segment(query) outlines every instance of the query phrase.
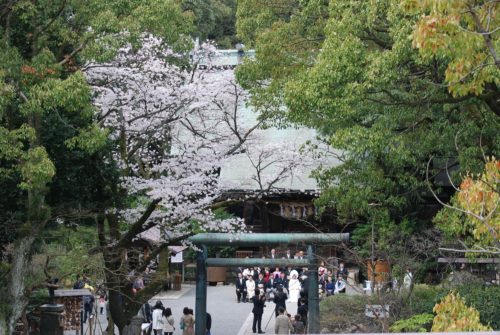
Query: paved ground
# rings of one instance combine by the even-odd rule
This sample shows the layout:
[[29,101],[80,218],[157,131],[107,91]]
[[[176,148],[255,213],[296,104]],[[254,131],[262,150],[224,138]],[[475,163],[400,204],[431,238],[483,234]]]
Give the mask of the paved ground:
[[[207,310],[212,316],[212,335],[236,335],[251,313],[252,304],[248,303],[237,303],[234,286],[223,286],[220,284],[214,287],[210,286],[207,287]],[[149,301],[153,305],[157,300],[161,300],[165,307],[170,307],[174,316],[176,329],[173,335],[181,335],[182,333],[178,327],[183,308],[187,307],[195,309],[195,290],[194,285],[188,285],[184,284],[182,291],[173,291],[163,292]],[[97,326],[94,335],[101,335],[107,324],[105,315],[99,315],[97,319]],[[84,335],[89,335],[88,322],[84,325]],[[65,332],[65,335],[72,335],[76,332]],[[117,330],[114,334],[118,334]],[[271,302],[270,305],[275,305]]]
[[[212,316],[212,335],[247,335],[252,334],[252,325],[253,315],[251,312],[253,305],[250,303],[237,303],[235,293],[235,289],[233,285],[224,286],[220,284],[217,286],[207,286],[207,310]],[[181,335],[182,333],[178,327],[183,308],[187,307],[195,309],[195,289],[194,285],[183,284],[182,291],[173,291],[163,292],[149,301],[153,306],[157,300],[161,300],[164,306],[171,308],[174,316],[176,329],[173,335]],[[267,334],[274,334],[274,312],[275,304],[272,302],[267,302],[263,316],[262,327]],[[107,324],[105,315],[98,315],[95,335],[101,335]],[[298,308],[296,303],[287,303],[287,312],[294,316]],[[348,287],[347,294],[358,294],[361,292],[359,288]],[[84,335],[90,335],[87,322],[84,328]],[[72,335],[76,332],[65,332],[66,335]],[[115,334],[118,334],[117,329]]]

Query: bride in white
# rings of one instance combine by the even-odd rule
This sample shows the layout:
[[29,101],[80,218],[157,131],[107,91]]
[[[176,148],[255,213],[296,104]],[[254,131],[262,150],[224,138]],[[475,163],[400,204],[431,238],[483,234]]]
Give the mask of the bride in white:
[[296,270],[292,270],[290,273],[289,287],[288,286],[289,294],[289,301],[292,302],[298,302],[300,296],[301,284],[298,278],[298,273]]

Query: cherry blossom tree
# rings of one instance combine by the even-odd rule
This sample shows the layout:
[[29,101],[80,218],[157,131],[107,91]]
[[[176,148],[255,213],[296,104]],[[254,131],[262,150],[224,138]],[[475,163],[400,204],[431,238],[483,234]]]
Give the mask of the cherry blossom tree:
[[[138,293],[132,294],[131,266],[124,266],[127,251],[141,234],[154,232],[161,242],[146,256],[141,258],[132,270],[141,274],[166,247],[200,231],[219,231],[236,233],[245,230],[244,222],[239,218],[218,219],[211,208],[224,190],[235,185],[225,185],[220,178],[221,167],[237,155],[249,157],[255,170],[255,178],[262,192],[270,192],[277,183],[293,173],[300,165],[298,156],[291,148],[281,147],[275,143],[270,147],[258,140],[257,131],[263,120],[246,119],[243,110],[247,94],[235,81],[233,70],[216,68],[210,65],[214,50],[211,45],[204,45],[189,57],[174,52],[159,39],[145,36],[142,48],[136,50],[131,46],[121,49],[114,60],[106,64],[90,63],[85,67],[86,78],[94,89],[99,121],[102,126],[109,130],[109,137],[117,144],[114,156],[122,171],[122,186],[133,206],[108,210],[98,218],[99,251],[103,253],[107,269],[106,282],[110,292],[110,309],[114,321],[121,331],[142,304],[159,291],[162,283],[155,280]],[[202,60],[207,70],[199,70],[196,64]],[[127,231],[120,231],[120,222],[127,222]],[[263,174],[266,169],[272,173]]]

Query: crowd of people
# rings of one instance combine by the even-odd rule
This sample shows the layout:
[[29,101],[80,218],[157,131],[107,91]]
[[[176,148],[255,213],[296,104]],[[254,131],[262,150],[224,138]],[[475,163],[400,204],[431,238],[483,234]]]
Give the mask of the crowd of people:
[[[237,272],[236,289],[237,302],[248,302],[253,304],[252,312],[254,316],[252,327],[253,332],[262,334],[262,317],[266,301],[275,303],[275,334],[305,334],[307,329],[309,280],[307,268],[295,268],[278,266],[271,269],[266,267],[262,268],[258,267],[239,268]],[[175,320],[172,314],[171,308],[165,308],[160,300],[153,306],[146,302],[138,313],[143,320],[142,329],[142,335],[172,335],[176,328]],[[346,292],[348,272],[342,261],[335,269],[328,269],[322,262],[318,269],[319,289],[320,298],[335,294],[341,294]],[[107,300],[104,295],[98,295],[97,302],[93,295],[89,295],[87,300],[84,300],[84,323],[92,316],[96,302],[101,315],[104,310],[108,311]],[[185,307],[178,325],[184,335],[194,335],[195,318],[192,309]],[[136,294],[146,286],[148,277],[149,271],[141,274],[131,273],[129,277],[133,280],[132,293]],[[279,259],[304,259],[304,251],[299,251],[293,256],[288,249],[283,256],[279,257],[273,248],[268,258]],[[74,289],[86,288],[94,292],[87,277],[78,277]],[[286,302],[291,303],[297,303],[297,313],[293,316],[287,312]],[[206,328],[206,334],[210,335],[211,323],[211,315],[207,313]]]
[[[256,267],[238,268],[237,272],[236,289],[237,302],[251,302],[256,288],[265,294],[266,300],[270,301],[279,288],[283,288],[288,295],[288,301],[297,303],[308,289],[307,268],[294,269],[290,267],[278,267],[273,269]],[[318,269],[319,289],[320,296],[328,296],[346,292],[348,272],[343,262],[340,262],[334,274],[334,269],[327,269],[322,261]],[[302,251],[298,252],[295,257],[291,257],[288,249],[286,255],[280,258],[295,258],[300,259],[304,257]],[[271,258],[277,257],[274,248],[271,251]]]
[[[294,269],[290,267],[278,267],[273,269],[256,267],[238,268],[235,286],[237,302],[248,302],[253,303],[252,313],[254,314],[252,329],[254,333],[264,333],[261,328],[263,309],[265,302],[273,301],[275,305],[276,322],[275,329],[276,334],[304,334],[307,327],[308,304],[307,300],[309,287],[308,283],[307,268]],[[333,269],[327,269],[323,262],[318,269],[319,285],[319,297],[329,296],[335,294],[342,294],[346,292],[348,271],[342,261],[334,273]],[[269,258],[276,259],[304,259],[304,251],[298,251],[293,257],[288,249],[282,257],[277,256],[275,249],[272,249]],[[286,312],[286,302],[297,303],[297,315],[292,316]]]

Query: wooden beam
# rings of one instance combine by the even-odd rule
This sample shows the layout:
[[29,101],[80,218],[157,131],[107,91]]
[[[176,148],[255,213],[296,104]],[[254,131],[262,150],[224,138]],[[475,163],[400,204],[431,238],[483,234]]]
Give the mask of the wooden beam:
[[441,257],[439,258],[438,259],[438,263],[460,263],[481,264],[494,264],[499,263],[500,265],[500,258],[477,258],[473,259],[465,258],[442,257]]

